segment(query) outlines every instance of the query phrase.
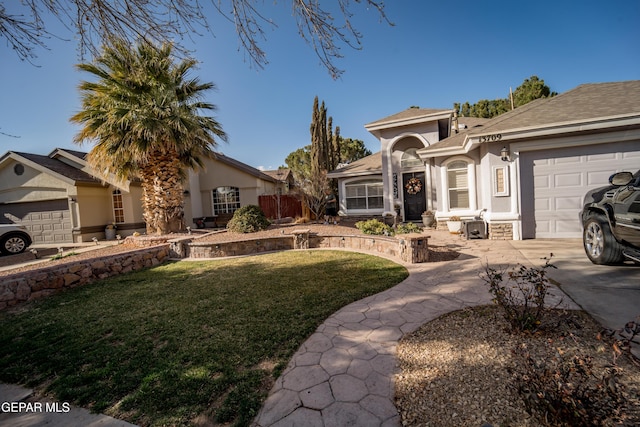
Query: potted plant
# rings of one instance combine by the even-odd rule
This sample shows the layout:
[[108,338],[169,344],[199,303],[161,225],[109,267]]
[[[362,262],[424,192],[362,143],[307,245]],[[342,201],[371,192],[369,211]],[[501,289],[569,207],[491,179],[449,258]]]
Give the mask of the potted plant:
[[450,217],[447,221],[447,226],[450,233],[454,234],[458,234],[461,232],[462,224],[461,218],[455,215]]
[[427,227],[431,226],[434,220],[434,215],[432,211],[428,210],[422,213],[422,217],[423,225]]
[[105,228],[105,236],[106,240],[114,240],[116,237],[116,231],[117,227],[114,222],[113,224],[108,224]]

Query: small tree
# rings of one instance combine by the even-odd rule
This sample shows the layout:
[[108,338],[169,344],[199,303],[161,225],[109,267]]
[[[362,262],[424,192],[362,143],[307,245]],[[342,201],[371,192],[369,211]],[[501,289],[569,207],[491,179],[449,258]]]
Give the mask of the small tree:
[[307,180],[297,185],[296,190],[303,202],[317,219],[321,218],[324,211],[325,204],[324,199],[324,191],[326,188],[327,179],[326,178],[326,171],[321,171],[320,173],[312,176]]

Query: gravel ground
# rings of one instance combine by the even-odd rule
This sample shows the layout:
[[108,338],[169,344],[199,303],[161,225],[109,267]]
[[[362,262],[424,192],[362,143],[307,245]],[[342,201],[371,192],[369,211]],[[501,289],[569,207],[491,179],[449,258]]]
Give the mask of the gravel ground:
[[[534,374],[527,370],[525,355],[530,356],[540,369],[550,368],[560,355],[569,361],[575,355],[589,355],[593,365],[587,384],[595,388],[614,368],[617,372],[617,389],[621,400],[613,405],[623,409],[622,415],[607,417],[601,424],[569,422],[567,426],[579,425],[640,426],[640,368],[625,356],[619,357],[613,369],[614,354],[610,343],[596,339],[602,328],[583,312],[568,312],[556,310],[548,312],[545,322],[547,330],[533,334],[508,332],[508,326],[496,306],[474,308],[448,314],[424,325],[417,331],[403,338],[398,347],[399,372],[396,377],[396,405],[401,413],[403,426],[479,426],[488,423],[494,426],[517,426],[564,425],[557,422],[545,423],[545,410],[539,408],[529,412],[525,401],[543,401],[532,390]],[[574,377],[567,381],[568,387],[579,387],[580,383]]]

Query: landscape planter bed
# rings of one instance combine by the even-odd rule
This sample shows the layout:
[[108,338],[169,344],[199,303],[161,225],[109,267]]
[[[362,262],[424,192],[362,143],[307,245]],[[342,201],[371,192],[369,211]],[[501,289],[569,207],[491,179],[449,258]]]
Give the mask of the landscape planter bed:
[[[367,235],[333,235],[329,236],[319,235],[308,230],[294,230],[289,234],[280,236],[249,239],[231,242],[183,241],[179,243],[187,248],[172,248],[172,253],[184,253],[186,258],[197,259],[247,255],[276,251],[296,249],[335,248],[377,253],[383,255],[396,258],[408,263],[429,262],[428,236],[419,234],[407,234],[394,237]],[[173,246],[178,242],[172,242]]]

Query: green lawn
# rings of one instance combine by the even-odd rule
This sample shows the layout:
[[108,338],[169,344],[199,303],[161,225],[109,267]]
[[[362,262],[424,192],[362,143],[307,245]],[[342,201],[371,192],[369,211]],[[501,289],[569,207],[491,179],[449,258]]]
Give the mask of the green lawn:
[[0,381],[27,385],[44,391],[56,400],[80,405],[142,425],[186,425],[211,421],[247,426],[259,409],[273,381],[302,342],[332,313],[349,303],[384,290],[402,281],[408,274],[405,268],[385,259],[356,253],[332,251],[289,251],[260,256],[203,262],[176,262],[102,281],[27,305],[23,310],[0,314]]

